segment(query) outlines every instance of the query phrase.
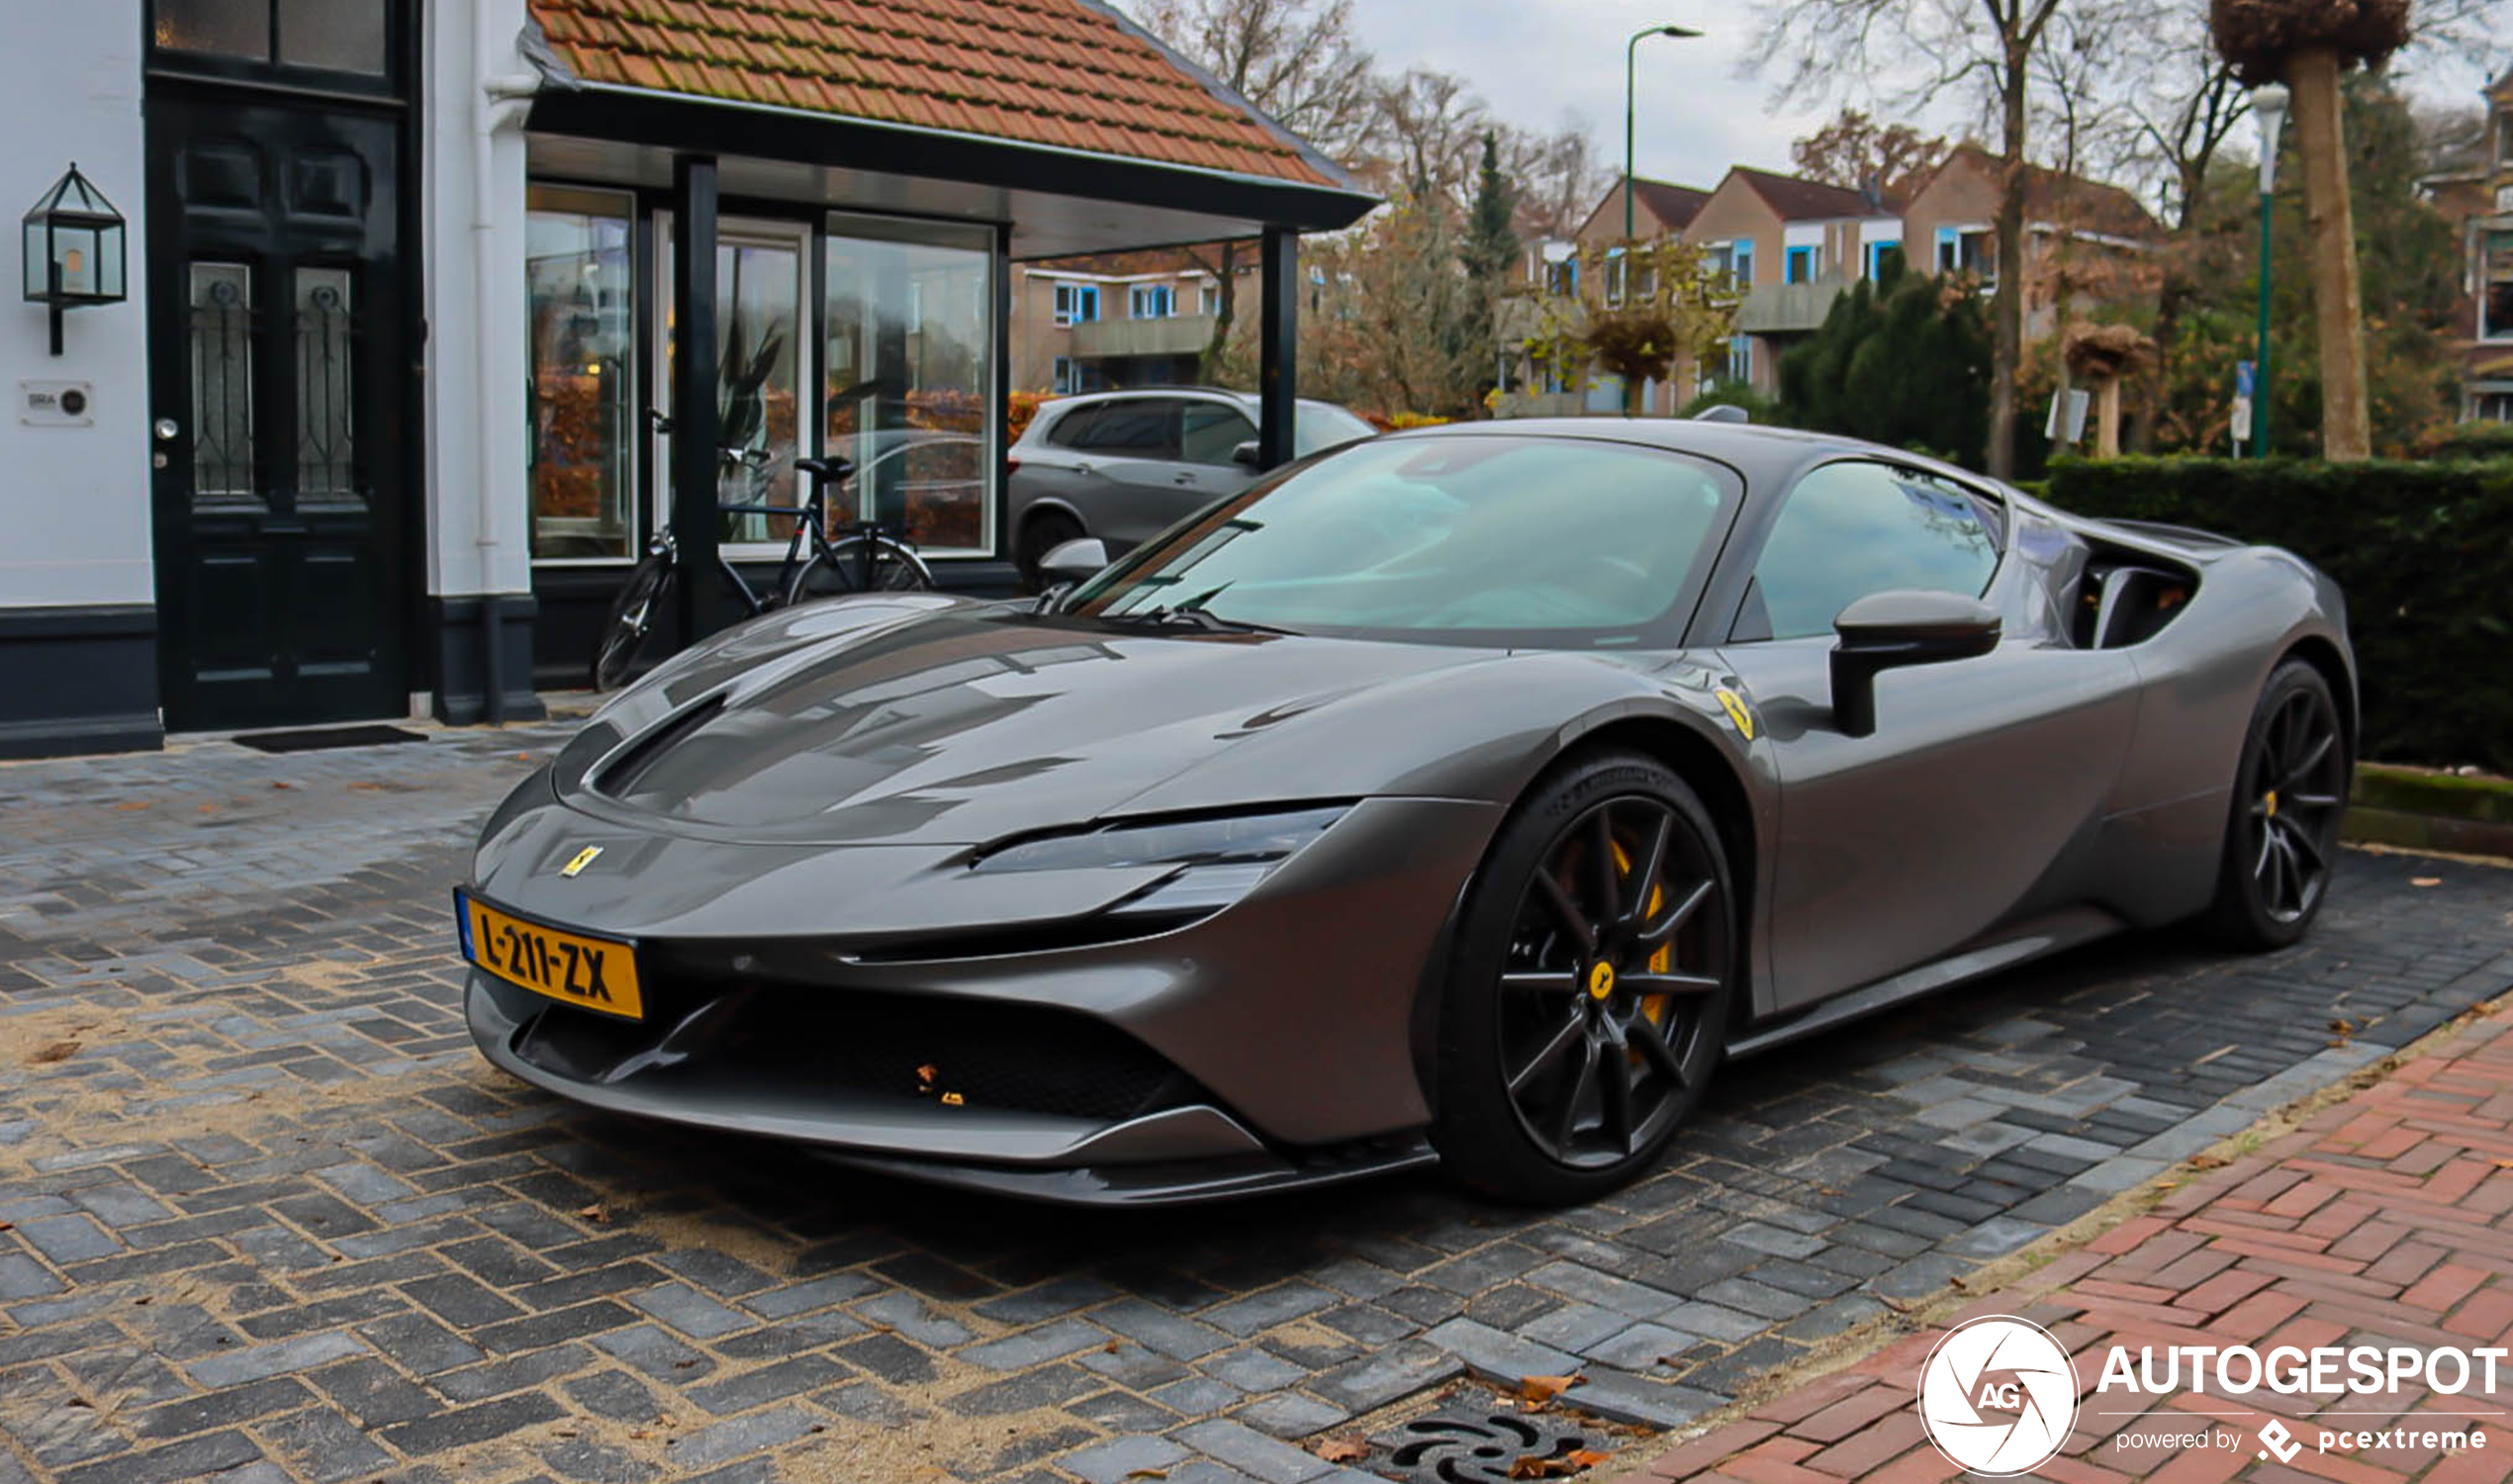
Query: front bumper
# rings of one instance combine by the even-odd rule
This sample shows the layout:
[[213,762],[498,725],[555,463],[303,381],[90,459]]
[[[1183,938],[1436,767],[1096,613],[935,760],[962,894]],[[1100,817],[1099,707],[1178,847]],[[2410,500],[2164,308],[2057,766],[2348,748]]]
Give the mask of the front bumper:
[[[560,1004],[474,970],[466,996],[467,1021],[484,1054],[506,1071],[591,1106],[697,1127],[793,1141],[835,1159],[884,1170],[1049,1200],[1128,1204],[1203,1199],[1358,1177],[1431,1159],[1420,1133],[1431,1117],[1415,1055],[1417,1011],[1451,909],[1498,817],[1491,805],[1447,800],[1366,800],[1239,902],[1203,920],[1146,937],[1063,946],[1032,924],[1007,937],[999,920],[948,925],[948,906],[922,901],[915,938],[779,937],[705,934],[703,914],[665,925],[624,913],[573,914],[539,872],[483,870],[483,898],[586,931],[637,937],[642,974],[660,987],[645,1023],[632,1026]],[[676,841],[652,835],[635,842],[643,871],[672,872]],[[783,847],[762,854],[782,896],[808,866]],[[902,856],[828,850],[835,874]],[[580,816],[547,822],[572,845],[601,840]],[[728,848],[693,841],[720,881]],[[540,859],[510,836],[509,859]]]

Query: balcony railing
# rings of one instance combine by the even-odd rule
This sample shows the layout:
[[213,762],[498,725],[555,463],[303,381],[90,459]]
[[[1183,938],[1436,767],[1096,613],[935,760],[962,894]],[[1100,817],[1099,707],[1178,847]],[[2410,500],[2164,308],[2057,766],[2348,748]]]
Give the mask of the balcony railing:
[[1204,350],[1210,341],[1216,317],[1201,314],[1160,318],[1099,320],[1073,325],[1072,355],[1092,358],[1195,354]]
[[1850,284],[1848,279],[1830,278],[1812,282],[1757,287],[1749,292],[1739,308],[1737,327],[1741,332],[1759,334],[1805,332],[1819,328],[1831,306]]

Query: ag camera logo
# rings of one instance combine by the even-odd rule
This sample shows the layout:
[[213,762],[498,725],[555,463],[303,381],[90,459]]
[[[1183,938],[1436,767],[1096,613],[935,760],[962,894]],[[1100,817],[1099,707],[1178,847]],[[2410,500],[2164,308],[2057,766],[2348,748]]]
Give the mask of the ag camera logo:
[[1922,1369],[1916,1403],[1930,1442],[1955,1466],[1986,1476],[2006,1477],[2028,1473],[2052,1457],[2066,1440],[2074,1422],[2080,1388],[2070,1355],[2048,1332],[2027,1320],[1991,1315],[1954,1327],[1932,1349]]

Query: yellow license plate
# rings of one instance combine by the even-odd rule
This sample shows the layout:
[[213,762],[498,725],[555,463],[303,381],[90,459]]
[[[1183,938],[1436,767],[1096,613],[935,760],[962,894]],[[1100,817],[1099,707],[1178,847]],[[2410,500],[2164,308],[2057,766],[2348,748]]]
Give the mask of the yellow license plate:
[[515,985],[577,1007],[630,1019],[642,1018],[643,1008],[633,950],[630,945],[556,929],[515,918],[465,895],[463,949],[468,961]]

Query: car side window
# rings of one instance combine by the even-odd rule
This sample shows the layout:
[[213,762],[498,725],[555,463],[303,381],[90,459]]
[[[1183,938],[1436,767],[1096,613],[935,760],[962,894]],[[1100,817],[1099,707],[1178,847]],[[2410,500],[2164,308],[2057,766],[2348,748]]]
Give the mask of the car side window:
[[1115,457],[1169,459],[1177,458],[1179,402],[1163,398],[1106,403],[1097,408],[1097,416],[1087,429],[1077,435],[1071,445],[1076,451]]
[[1097,406],[1085,406],[1064,414],[1047,430],[1045,440],[1050,446],[1065,447],[1077,447],[1077,440],[1086,434],[1099,417],[1102,408]]
[[1863,460],[1826,464],[1807,473],[1785,499],[1758,559],[1732,640],[1799,638],[1830,633],[1835,616],[1852,602],[1875,593],[1896,590],[1945,591],[1976,597],[1985,593],[1999,563],[2003,511],[1993,502],[1953,483],[1910,469]]
[[1257,437],[1254,423],[1238,410],[1219,403],[1188,402],[1183,408],[1179,459],[1190,463],[1219,466],[1231,466],[1235,448]]

